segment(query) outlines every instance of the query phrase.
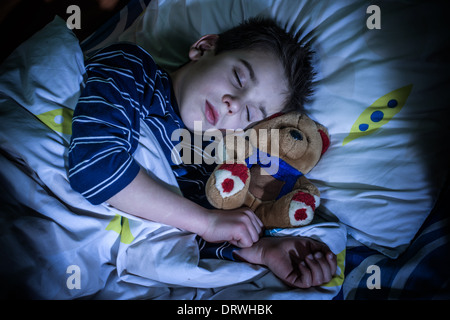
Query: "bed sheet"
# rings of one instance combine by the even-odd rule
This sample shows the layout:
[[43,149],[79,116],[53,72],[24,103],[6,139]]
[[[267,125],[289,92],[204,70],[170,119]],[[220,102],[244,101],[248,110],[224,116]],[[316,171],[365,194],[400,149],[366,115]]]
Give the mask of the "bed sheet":
[[[306,290],[288,288],[263,267],[215,259],[200,259],[198,246],[194,234],[165,225],[139,219],[106,205],[93,206],[79,194],[71,190],[67,177],[67,149],[70,137],[71,115],[82,87],[84,78],[83,53],[75,37],[60,17],[55,20],[15,50],[0,67],[0,133],[1,224],[0,274],[3,282],[1,297],[52,299],[95,298],[102,299],[331,299],[338,293],[343,281],[346,234],[345,227],[336,222],[322,222],[302,229],[280,232],[280,236],[284,234],[309,236],[325,242],[339,257],[340,266],[336,277],[326,285]],[[166,187],[179,192],[175,178],[153,134],[144,129],[135,158]]]
[[[450,198],[450,189],[447,183],[436,206],[406,251],[396,259],[392,259],[364,246],[356,246],[347,248],[346,257],[345,281],[341,291],[335,299],[362,300],[412,300],[431,300],[450,300],[450,275],[447,270],[450,263],[450,206],[448,202]],[[371,266],[377,266],[376,275],[374,269],[367,269]]]

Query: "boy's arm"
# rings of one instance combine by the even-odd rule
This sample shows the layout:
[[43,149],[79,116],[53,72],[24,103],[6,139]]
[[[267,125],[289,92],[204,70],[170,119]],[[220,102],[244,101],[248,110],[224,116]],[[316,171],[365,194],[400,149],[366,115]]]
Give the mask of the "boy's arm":
[[79,192],[92,204],[101,204],[131,182],[136,176],[141,168],[132,156],[138,145],[139,138],[141,111],[144,96],[142,92],[144,88],[151,92],[152,88],[145,83],[145,74],[140,70],[146,66],[149,74],[157,72],[150,63],[144,64],[145,54],[140,48],[131,46],[115,45],[102,50],[86,62],[86,83],[74,112],[72,123],[72,136],[68,154],[69,158],[69,167],[68,178],[73,189]]
[[227,241],[240,247],[249,247],[259,239],[259,235],[262,225],[252,211],[243,208],[229,211],[217,210],[208,210],[185,198],[165,188],[151,178],[141,169],[135,179],[127,186],[107,201],[108,203],[121,210],[136,216],[146,219],[159,222],[196,233],[204,239],[211,242]]

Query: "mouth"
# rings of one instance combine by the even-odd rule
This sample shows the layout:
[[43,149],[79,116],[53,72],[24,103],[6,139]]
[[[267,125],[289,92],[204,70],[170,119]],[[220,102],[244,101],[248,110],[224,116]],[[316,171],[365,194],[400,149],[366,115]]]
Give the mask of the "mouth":
[[205,103],[205,115],[208,122],[212,125],[216,125],[218,121],[219,117],[219,114],[215,108],[207,101]]

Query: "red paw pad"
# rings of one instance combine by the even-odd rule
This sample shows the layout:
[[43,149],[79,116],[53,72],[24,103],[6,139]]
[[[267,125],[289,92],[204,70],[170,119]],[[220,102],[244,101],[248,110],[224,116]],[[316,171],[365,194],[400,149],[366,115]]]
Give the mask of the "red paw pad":
[[316,206],[316,200],[315,200],[313,195],[307,193],[301,192],[299,192],[295,194],[292,199],[294,201],[302,202],[309,206],[314,210],[315,210]]
[[319,197],[300,191],[295,194],[292,198],[289,207],[289,217],[291,225],[296,226],[303,226],[308,224],[312,221],[316,207],[321,203]]
[[219,169],[221,170],[225,170],[230,171],[232,175],[240,178],[243,183],[245,183],[248,178],[248,170],[246,165],[242,164],[222,164]]
[[295,212],[294,217],[297,221],[301,221],[305,220],[308,216],[308,215],[305,208],[300,208],[302,209],[297,209]]
[[232,179],[228,178],[226,178],[222,183],[223,192],[227,192],[227,193],[231,192],[234,187],[234,181]]
[[215,188],[219,191],[222,198],[230,197],[237,193],[243,189],[247,180],[249,177],[249,173],[246,165],[242,164],[222,164],[214,173],[216,180]]

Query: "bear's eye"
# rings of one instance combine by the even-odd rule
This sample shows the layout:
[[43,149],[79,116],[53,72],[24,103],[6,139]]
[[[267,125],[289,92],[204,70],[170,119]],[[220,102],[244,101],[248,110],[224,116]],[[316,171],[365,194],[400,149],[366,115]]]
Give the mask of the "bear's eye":
[[290,133],[291,136],[296,140],[302,141],[303,139],[303,137],[301,133],[297,130],[291,130]]

